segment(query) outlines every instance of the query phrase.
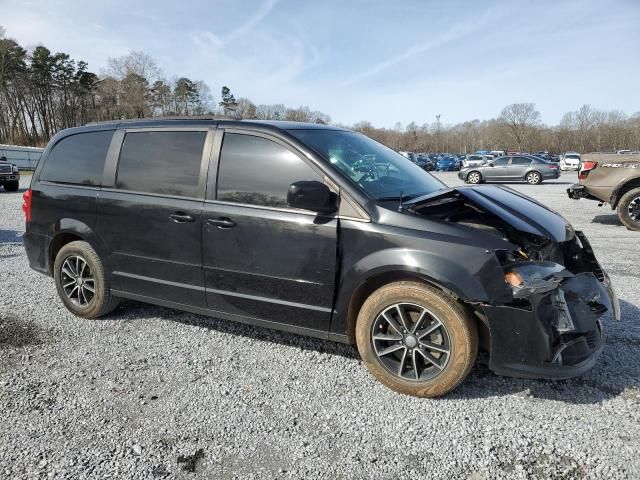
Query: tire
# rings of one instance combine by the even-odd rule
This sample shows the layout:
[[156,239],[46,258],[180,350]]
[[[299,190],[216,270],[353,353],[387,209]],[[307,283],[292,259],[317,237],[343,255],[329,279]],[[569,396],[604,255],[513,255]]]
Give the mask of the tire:
[[[113,311],[120,304],[120,299],[111,295],[110,286],[104,272],[102,263],[98,255],[88,242],[80,241],[75,241],[62,246],[56,257],[54,267],[54,278],[58,294],[66,308],[77,316],[90,319],[103,316]],[[94,290],[92,295],[90,288]]]
[[525,179],[526,182],[531,185],[537,185],[541,183],[542,183],[542,176],[539,172],[535,171],[531,171],[526,174]]
[[[474,363],[478,347],[478,336],[477,327],[473,319],[469,317],[461,305],[443,292],[419,282],[403,281],[389,284],[377,290],[367,298],[359,312],[355,331],[358,350],[365,365],[373,376],[384,385],[397,392],[418,397],[437,397],[449,392],[465,379]],[[402,309],[409,328],[406,334],[398,333],[400,317],[398,308]],[[422,352],[426,352],[432,360],[428,361]],[[388,320],[396,320],[396,329]],[[413,334],[422,331],[423,337]]]
[[625,193],[620,199],[617,206],[617,213],[620,220],[627,229],[635,231],[640,231],[640,188],[635,188]]
[[8,182],[4,184],[4,186],[5,190],[9,192],[14,192],[18,190],[19,188],[19,182]]
[[468,173],[466,178],[466,182],[472,184],[478,184],[482,182],[482,177],[479,171],[472,171]]

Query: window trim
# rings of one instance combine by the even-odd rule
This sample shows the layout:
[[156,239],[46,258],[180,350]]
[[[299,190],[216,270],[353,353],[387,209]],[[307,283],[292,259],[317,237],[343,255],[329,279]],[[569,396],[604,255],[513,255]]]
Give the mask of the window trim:
[[[175,126],[165,127],[122,128],[116,130],[109,149],[103,173],[103,190],[107,191],[167,198],[172,198],[194,200],[201,201],[205,199],[207,175],[214,137],[216,130],[216,126],[193,126],[185,127]],[[197,191],[195,196],[187,196],[173,195],[116,188],[116,184],[117,174],[122,150],[125,138],[127,133],[148,133],[151,132],[206,132],[201,158]]]
[[[221,151],[223,144],[225,133],[257,137],[272,141],[295,155],[327,184],[340,198],[340,190],[336,191],[333,187],[334,183],[328,184],[324,180],[327,175],[314,164],[301,152],[286,142],[279,138],[259,131],[231,128],[219,128],[220,133],[215,145],[216,153],[215,157],[210,165],[209,172],[210,181],[207,186],[207,190],[206,195],[209,195],[209,189],[213,187],[214,197],[210,199],[205,196],[205,200],[209,203],[216,203],[248,207],[259,207],[265,209],[295,213],[309,213],[314,215],[318,214],[309,210],[297,209],[282,207],[276,207],[227,201],[218,199],[218,182],[220,175]],[[211,179],[211,171],[215,172],[215,178]]]

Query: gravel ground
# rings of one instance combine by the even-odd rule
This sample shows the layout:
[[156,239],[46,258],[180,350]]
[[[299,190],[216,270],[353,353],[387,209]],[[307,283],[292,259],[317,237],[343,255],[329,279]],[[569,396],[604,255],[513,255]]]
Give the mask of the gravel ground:
[[[561,212],[589,237],[603,266],[610,273],[621,299],[623,318],[618,324],[608,321],[609,343],[597,367],[579,379],[558,382],[511,379],[496,376],[482,367],[476,367],[464,384],[445,398],[433,400],[405,397],[387,390],[370,376],[351,347],[130,302],[105,319],[90,322],[71,316],[58,300],[52,280],[29,269],[22,245],[21,193],[0,193],[0,478],[411,478],[432,477],[480,479],[499,478],[640,478],[640,288],[637,264],[640,234],[627,231],[607,207],[599,208],[595,202],[567,200],[563,190],[577,179],[572,173],[540,186],[512,185]],[[454,172],[438,175],[451,185],[459,183]]]

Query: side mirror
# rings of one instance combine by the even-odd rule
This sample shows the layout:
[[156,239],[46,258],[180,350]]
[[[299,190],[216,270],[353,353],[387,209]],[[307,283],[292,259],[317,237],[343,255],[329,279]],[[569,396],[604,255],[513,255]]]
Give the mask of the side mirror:
[[323,214],[329,214],[335,212],[338,208],[338,198],[336,194],[330,190],[328,186],[321,182],[317,181],[299,181],[291,184],[288,191],[287,198],[287,202],[289,206],[312,211]]
[[489,162],[488,165],[489,167],[493,167],[495,166],[493,162]]

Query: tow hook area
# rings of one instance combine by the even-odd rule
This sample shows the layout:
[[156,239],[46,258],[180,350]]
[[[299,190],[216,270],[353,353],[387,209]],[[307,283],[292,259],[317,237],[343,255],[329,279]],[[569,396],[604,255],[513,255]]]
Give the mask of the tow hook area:
[[586,189],[583,185],[577,184],[573,184],[575,185],[572,185],[566,190],[569,197],[569,198],[577,200],[577,199],[584,198],[588,196]]
[[616,315],[614,304],[618,303],[606,279],[601,283],[592,272],[573,274],[560,267],[550,272],[551,264],[542,263],[543,276],[526,276],[526,268],[518,270],[523,274],[523,282],[520,288],[514,288],[514,303],[510,305],[489,305],[482,307],[489,322],[491,341],[490,368],[499,374],[532,378],[567,378],[580,375],[593,366],[604,345],[605,335],[600,319],[608,311]]

